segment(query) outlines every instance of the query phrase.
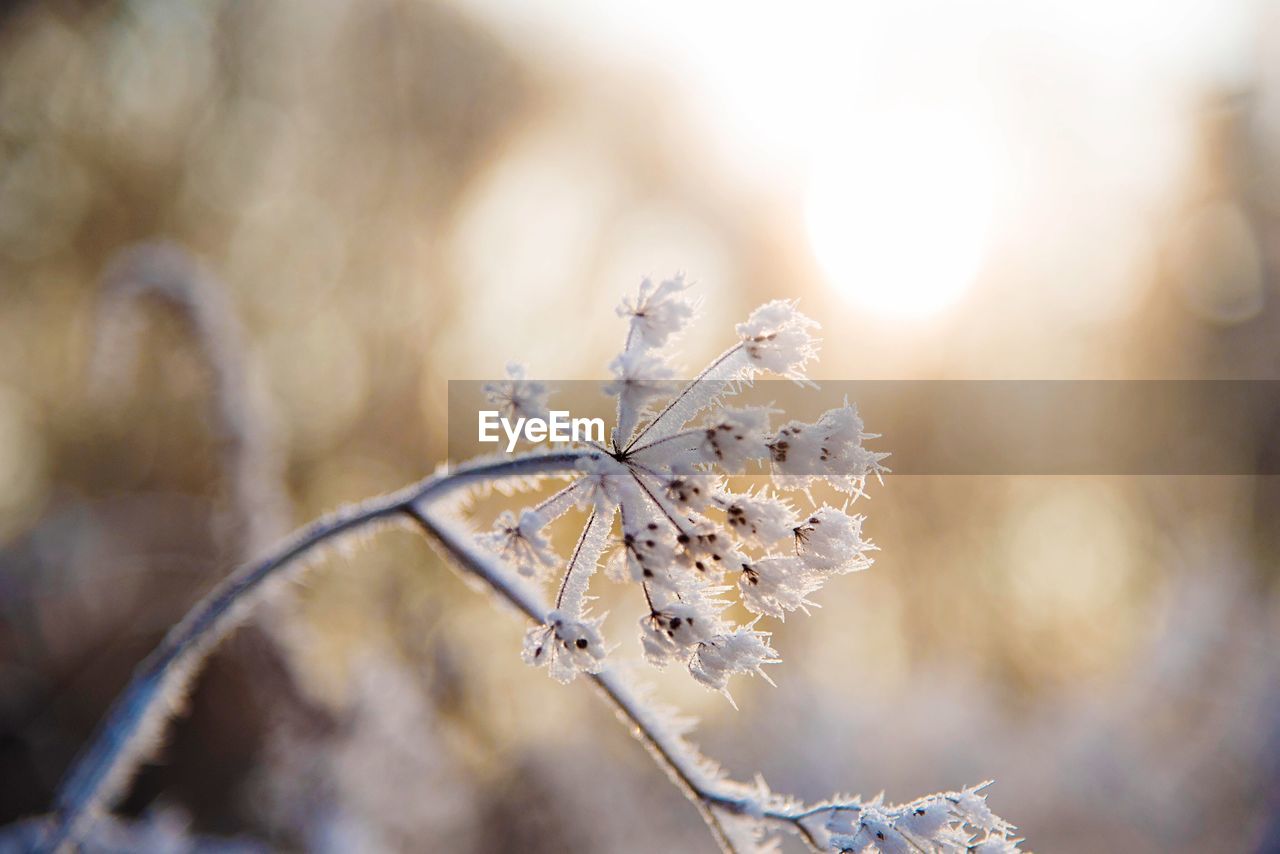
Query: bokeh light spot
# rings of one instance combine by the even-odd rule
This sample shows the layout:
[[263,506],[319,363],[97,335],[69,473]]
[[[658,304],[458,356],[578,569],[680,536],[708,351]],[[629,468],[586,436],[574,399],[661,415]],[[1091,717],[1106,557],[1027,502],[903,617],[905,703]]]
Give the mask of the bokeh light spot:
[[878,314],[917,317],[935,313],[955,303],[972,284],[983,258],[995,205],[995,172],[990,146],[963,115],[944,110],[919,110],[886,116],[813,160],[805,205],[808,238],[816,258],[832,286],[855,303]]

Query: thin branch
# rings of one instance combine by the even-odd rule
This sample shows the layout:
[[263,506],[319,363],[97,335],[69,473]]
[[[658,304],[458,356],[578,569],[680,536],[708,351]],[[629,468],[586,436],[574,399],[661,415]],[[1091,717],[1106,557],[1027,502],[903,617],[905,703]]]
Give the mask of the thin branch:
[[681,523],[666,507],[644,483],[636,472],[633,469],[630,473],[633,479],[658,510],[662,513],[673,526],[678,533],[692,538],[692,534],[681,527]]
[[578,479],[556,492],[541,501],[532,508],[536,512],[542,511],[553,504],[565,499],[577,489],[582,484],[582,480]]
[[560,585],[555,602],[555,606],[558,610],[561,606],[573,572],[580,556],[583,545],[587,539],[596,520],[598,510],[593,510],[586,523],[575,547]]
[[[697,766],[693,748],[676,735],[650,724],[645,704],[615,671],[607,668],[597,674],[582,674],[591,680],[623,722],[697,809],[722,850],[734,854],[736,850],[716,811],[737,815],[754,815],[780,828],[797,833],[815,852],[824,850],[815,834],[804,824],[804,820],[827,811],[862,808],[860,804],[825,804],[819,807],[786,809],[768,808],[739,793],[745,787],[735,781],[710,776]],[[441,548],[459,570],[482,579],[497,593],[536,622],[545,622],[545,609],[530,589],[512,583],[510,574],[474,544],[466,533],[454,530],[432,516],[420,501],[406,509],[428,536],[429,540]]]
[[638,447],[629,448],[627,452],[628,456],[633,456],[655,447],[671,441],[685,438],[689,438],[707,432],[705,428],[697,427],[688,430],[684,430],[652,441]]
[[178,695],[212,647],[235,626],[240,616],[264,593],[264,584],[344,534],[359,532],[403,514],[414,502],[437,498],[475,483],[568,470],[592,452],[571,451],[478,461],[425,479],[397,492],[339,510],[299,530],[266,558],[240,567],[208,593],[164,639],[158,648],[140,665],[86,747],[64,777],[53,804],[58,817],[46,850],[57,850],[75,843],[87,817],[103,805],[128,780],[148,743],[159,734]]
[[630,453],[632,448],[678,404],[702,381],[713,371],[741,349],[743,345],[740,343],[729,348],[715,359],[692,380],[643,428],[635,435],[624,449],[624,453]]
[[[681,761],[678,748],[670,739],[644,723],[643,705],[612,671],[606,670],[596,674],[586,674],[615,709],[619,716],[698,809],[723,851],[733,853],[734,848],[712,808],[722,807],[738,813],[744,808],[741,800],[712,793],[697,780],[701,775]],[[432,542],[438,545],[459,569],[482,579],[497,593],[537,622],[545,622],[545,610],[529,590],[511,583],[510,576],[477,548],[470,539],[433,518],[419,502],[406,508],[406,512],[418,523]]]
[[[626,436],[620,436],[618,432],[622,429],[623,415],[623,395],[619,393],[616,400],[614,428],[611,438],[611,446],[616,454],[619,450],[619,442],[628,440]],[[634,337],[635,329],[634,316],[628,324],[628,330],[623,349],[624,354],[630,351]]]
[[[689,745],[677,736],[649,724],[645,704],[616,672],[606,668],[597,674],[583,674],[593,682],[621,719],[699,811],[723,850],[730,853],[736,851],[716,814],[717,810],[733,814],[753,814],[780,827],[798,833],[813,845],[817,843],[811,831],[801,823],[804,818],[839,807],[833,804],[809,810],[762,809],[753,800],[735,792],[742,785],[730,780],[712,778],[695,764]],[[536,622],[545,622],[545,609],[529,589],[512,583],[510,574],[474,544],[466,533],[457,531],[432,516],[420,501],[405,509],[433,542],[441,548],[459,570],[482,579],[497,593]]]
[[[586,453],[579,451],[477,462],[424,480],[402,490],[326,516],[298,532],[269,557],[235,571],[198,604],[140,667],[99,728],[98,733],[67,774],[55,800],[56,820],[42,850],[55,851],[74,847],[89,819],[112,794],[110,782],[123,783],[139,756],[137,741],[142,731],[163,726],[167,700],[197,668],[205,653],[234,625],[236,617],[256,601],[265,581],[305,559],[326,543],[394,518],[409,517],[447,555],[458,570],[483,580],[493,591],[535,621],[545,622],[546,610],[536,593],[484,552],[468,534],[443,523],[428,512],[427,503],[476,482],[572,469]],[[680,736],[654,725],[644,703],[614,672],[587,674],[625,723],[698,810],[723,852],[736,851],[718,813],[755,815],[814,840],[800,820],[814,813],[767,809],[741,794],[742,785],[712,774],[698,764],[700,759]]]

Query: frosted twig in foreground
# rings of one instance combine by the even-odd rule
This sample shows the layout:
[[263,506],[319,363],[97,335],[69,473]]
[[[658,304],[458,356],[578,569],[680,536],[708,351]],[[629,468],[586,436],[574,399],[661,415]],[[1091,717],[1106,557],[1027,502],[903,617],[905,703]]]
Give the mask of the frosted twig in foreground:
[[448,475],[436,475],[397,492],[340,509],[300,529],[265,558],[241,566],[188,612],[137,670],[100,725],[98,731],[64,776],[53,804],[57,820],[46,847],[49,851],[74,842],[84,822],[120,794],[137,766],[160,735],[169,717],[181,706],[187,682],[211,650],[264,596],[271,582],[291,578],[320,548],[348,535],[357,535],[407,516],[413,504],[466,486],[563,470],[574,465],[585,452],[569,451],[561,453],[528,455],[461,466]]
[[[763,667],[779,660],[758,620],[802,609],[826,579],[871,565],[861,519],[829,504],[800,511],[785,494],[809,500],[809,487],[824,483],[856,499],[884,455],[863,448],[862,423],[851,405],[831,410],[810,425],[792,421],[773,431],[768,409],[715,409],[742,385],[765,371],[803,382],[805,364],[818,353],[812,322],[788,302],[770,302],[737,327],[739,341],[659,409],[650,379],[671,375],[658,351],[692,315],[682,278],[642,286],[638,299],[619,310],[630,322],[625,351],[614,363],[618,416],[611,451],[593,446],[475,461],[385,497],[327,516],[302,531],[262,561],[242,567],[203,600],[142,665],[59,790],[49,848],[74,843],[86,820],[120,789],[207,651],[273,578],[285,575],[324,544],[393,519],[412,519],[463,575],[480,580],[536,623],[526,636],[524,658],[565,682],[585,673],[699,811],[724,851],[750,851],[781,829],[797,834],[812,850],[851,852],[1014,852],[1013,828],[988,810],[980,787],[928,796],[899,806],[844,797],[810,807],[770,792],[762,779],[748,785],[730,780],[684,738],[691,724],[651,704],[607,667],[600,617],[587,613],[589,583],[612,540],[611,576],[636,584],[649,611],[640,624],[644,657],[658,666],[681,661],[698,682],[726,694],[733,674],[763,675]],[[436,499],[469,487],[519,478],[527,481],[554,474],[576,476],[572,484],[532,508],[499,516],[492,532],[479,538],[447,514]],[[575,505],[587,511],[587,522],[558,580],[554,608],[549,610],[529,578],[546,582],[559,562],[542,530]],[[494,384],[499,402],[531,411],[543,409],[540,384],[528,385],[516,369],[509,384]],[[733,494],[723,478],[755,460],[770,466],[773,490]],[[741,603],[759,616],[747,625],[733,626],[722,617],[730,581],[736,582]],[[689,429],[691,421],[710,410],[705,424]]]

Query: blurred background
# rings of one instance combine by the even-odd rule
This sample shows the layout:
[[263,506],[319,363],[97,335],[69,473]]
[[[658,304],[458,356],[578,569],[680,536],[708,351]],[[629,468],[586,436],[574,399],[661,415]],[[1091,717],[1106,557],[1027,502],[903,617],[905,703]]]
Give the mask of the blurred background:
[[[699,283],[704,316],[681,344],[690,371],[726,346],[734,324],[765,299],[794,298],[825,326],[818,379],[1278,379],[1280,365],[1280,9],[1262,0],[1116,0],[758,4],[345,0],[269,3],[8,2],[0,15],[0,823],[45,812],[58,778],[137,663],[190,604],[246,555],[316,514],[423,476],[444,459],[447,380],[495,378],[512,357],[549,379],[599,379],[624,333],[612,307],[645,276],[685,271]],[[839,790],[899,799],[996,778],[990,802],[1042,852],[1280,851],[1280,486],[1273,477],[888,477],[862,508],[880,552],[874,570],[829,584],[814,616],[775,626],[778,689],[747,679],[734,687],[741,712],[679,674],[661,679],[661,697],[704,719],[697,740],[741,779],[761,770],[774,788],[814,800]],[[215,653],[161,754],[146,766],[120,809],[137,848],[193,836],[320,851],[713,851],[698,817],[586,686],[561,687],[517,660],[522,623],[462,586],[415,534],[396,531],[329,557]],[[623,656],[635,655],[634,621],[621,610],[608,627]],[[1275,439],[1248,451],[1274,460]]]

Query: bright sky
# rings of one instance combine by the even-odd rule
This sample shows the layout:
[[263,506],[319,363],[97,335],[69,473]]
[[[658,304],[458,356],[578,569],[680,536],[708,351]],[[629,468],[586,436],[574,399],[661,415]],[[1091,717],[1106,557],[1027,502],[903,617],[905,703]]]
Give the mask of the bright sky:
[[1194,141],[1193,110],[1204,87],[1246,79],[1256,61],[1252,37],[1262,0],[990,0],[961,4],[949,0],[768,4],[655,1],[640,4],[471,0],[467,4],[516,45],[555,66],[583,62],[628,68],[681,84],[676,88],[744,166],[743,174],[766,175],[794,193],[814,258],[835,290],[868,311],[895,317],[929,317],[963,300],[995,246],[1036,238],[1047,254],[1065,259],[1061,302],[1083,312],[1120,310],[1133,299],[1134,261],[1145,250],[1145,217],[1165,203],[1188,169]]

